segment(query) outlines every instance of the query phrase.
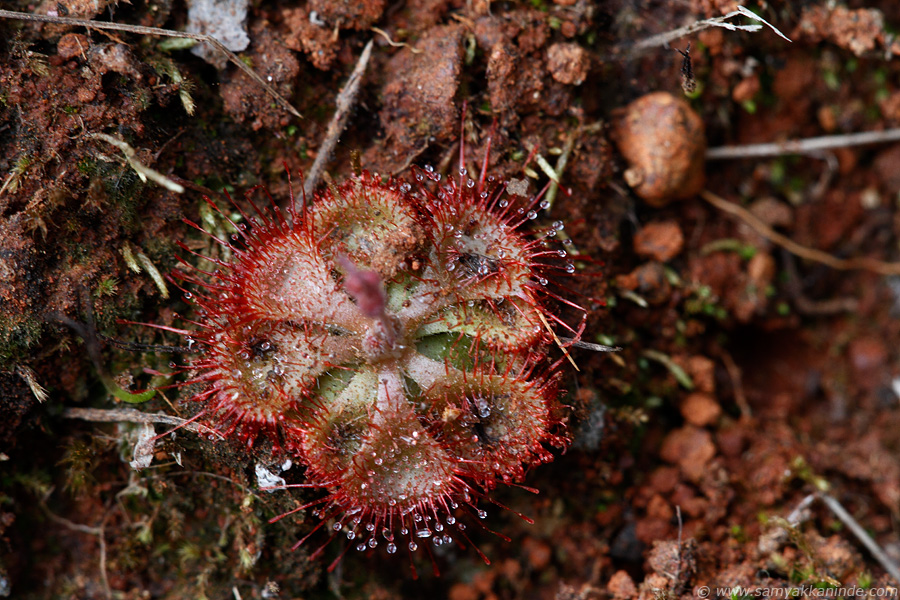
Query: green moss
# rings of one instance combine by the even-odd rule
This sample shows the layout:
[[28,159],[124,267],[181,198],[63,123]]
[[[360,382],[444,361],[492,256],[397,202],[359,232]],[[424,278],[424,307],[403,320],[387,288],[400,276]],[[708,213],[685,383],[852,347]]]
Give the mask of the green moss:
[[98,169],[97,161],[89,156],[84,156],[77,162],[76,167],[81,174],[89,177],[97,173]]
[[79,439],[71,442],[66,448],[62,459],[58,462],[58,466],[62,467],[65,479],[64,489],[76,498],[82,496],[95,487],[96,481],[93,475],[93,465],[96,453],[94,445]]
[[93,293],[94,298],[113,297],[117,294],[119,282],[115,277],[104,277],[96,286]]
[[8,315],[0,313],[0,369],[6,370],[26,357],[29,351],[37,345],[40,340],[44,326],[42,322],[27,315]]
[[871,587],[874,581],[874,579],[871,573],[867,571],[865,571],[859,575],[858,580],[858,586],[863,589],[867,589]]

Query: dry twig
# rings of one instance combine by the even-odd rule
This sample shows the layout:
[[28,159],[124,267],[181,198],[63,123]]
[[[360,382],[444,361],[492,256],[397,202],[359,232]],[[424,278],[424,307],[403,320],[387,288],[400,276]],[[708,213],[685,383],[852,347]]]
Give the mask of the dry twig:
[[699,195],[705,200],[717,208],[741,219],[749,225],[762,236],[799,257],[823,264],[837,270],[865,270],[884,275],[900,275],[900,263],[889,263],[866,257],[860,257],[848,259],[840,259],[822,251],[804,246],[777,232],[750,212],[737,204],[726,200],[708,190],[703,190]]
[[[721,17],[697,21],[687,26],[652,36],[636,43],[631,48],[632,52],[639,53],[654,47],[665,46],[677,39],[711,27],[718,27],[727,29],[731,31],[743,31],[754,32],[762,29],[763,25],[767,26],[788,42],[792,41],[771,24],[751,11],[742,6],[738,6],[735,10]],[[738,25],[728,22],[728,20],[740,15],[750,18],[763,24]]]
[[833,149],[856,146],[891,142],[900,140],[900,128],[881,131],[863,132],[848,134],[825,136],[773,143],[750,144],[739,146],[726,146],[709,148],[706,153],[707,160],[715,160],[769,157],[798,154],[811,154]]
[[[370,40],[365,47],[354,69],[336,100],[336,109],[326,132],[326,137],[320,148],[304,185],[304,194],[309,197],[314,191],[325,165],[329,161],[355,102],[361,81],[371,55],[374,41]],[[304,201],[304,195],[294,200],[296,204]],[[300,206],[295,206],[299,213]]]
[[867,532],[849,513],[836,499],[829,495],[824,493],[820,493],[816,496],[822,500],[837,518],[844,523],[847,527],[869,551],[894,580],[896,584],[900,584],[900,568],[872,538]]
[[94,422],[126,422],[146,424],[161,423],[179,426],[189,431],[199,434],[213,434],[222,437],[217,431],[194,421],[168,415],[147,413],[134,409],[102,409],[69,407],[64,409],[62,417],[72,419],[79,419]]
[[124,141],[116,137],[102,133],[88,134],[88,137],[93,137],[104,141],[112,145],[121,150],[128,163],[135,171],[144,183],[149,179],[169,190],[176,193],[182,193],[185,191],[183,186],[173,181],[161,173],[145,165],[138,160],[137,153],[134,148]]
[[896,583],[900,583],[900,568],[874,540],[852,515],[833,497],[823,492],[816,492],[806,495],[789,515],[782,521],[783,527],[768,533],[760,539],[760,551],[766,553],[773,552],[790,537],[790,533],[784,527],[795,528],[811,518],[810,507],[815,500],[821,500],[827,507],[857,538],[869,551]]

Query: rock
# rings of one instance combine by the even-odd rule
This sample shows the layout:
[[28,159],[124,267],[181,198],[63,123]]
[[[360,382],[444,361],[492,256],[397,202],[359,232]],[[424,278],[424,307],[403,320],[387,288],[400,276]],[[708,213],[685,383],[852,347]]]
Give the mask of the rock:
[[766,224],[772,227],[791,227],[794,222],[794,216],[791,207],[785,203],[771,196],[766,196],[751,203],[748,208],[751,213]]
[[776,266],[774,260],[770,254],[764,253],[758,253],[751,258],[747,266],[747,272],[752,284],[764,292],[766,287],[771,284],[775,274]]
[[491,108],[500,115],[501,124],[508,126],[519,118],[518,111],[531,109],[547,101],[541,99],[544,92],[544,67],[541,60],[532,60],[525,56],[517,45],[505,37],[491,47],[488,57],[486,74]]
[[311,14],[315,13],[316,18],[325,22],[330,30],[334,27],[343,29],[366,30],[376,23],[383,13],[385,4],[384,0],[342,1],[338,2],[331,0],[309,0],[308,5]]
[[[255,131],[264,127],[275,129],[286,126],[291,118],[282,108],[274,103],[270,95],[242,71],[234,74],[230,80],[221,85],[220,92],[224,102],[225,111],[238,122],[248,121]],[[262,27],[254,27],[252,33],[256,41],[251,51],[247,53],[255,66],[258,74],[285,97],[291,97],[294,84],[300,71],[300,62],[293,53],[274,38],[267,35]]]
[[721,408],[714,398],[709,394],[698,392],[690,394],[685,398],[680,407],[681,414],[687,422],[698,427],[702,427],[713,424],[721,414]]
[[840,535],[834,535],[826,539],[821,538],[817,532],[813,532],[806,537],[807,541],[812,548],[817,562],[838,580],[843,581],[862,568],[863,560],[859,554],[848,541],[844,540]]
[[688,357],[682,361],[677,361],[692,379],[696,391],[713,394],[715,390],[715,364],[713,360],[701,355],[694,355]]
[[617,286],[622,289],[635,292],[650,304],[658,305],[667,301],[671,294],[671,285],[666,277],[665,270],[662,264],[653,260],[638,267],[630,273],[616,277]]
[[547,51],[547,67],[554,80],[567,85],[580,85],[586,78],[590,64],[589,57],[583,48],[577,44],[571,43],[557,43],[550,46]]
[[[104,12],[112,0],[67,0],[63,2],[56,0],[43,0],[34,11],[36,14],[90,20]],[[55,23],[46,23],[39,26],[45,39],[54,39],[70,30],[74,26]],[[8,8],[10,3],[4,3],[3,8]]]
[[85,35],[74,33],[69,33],[62,36],[57,44],[57,52],[60,57],[66,60],[83,55],[90,47],[90,41]]
[[651,223],[643,227],[636,235],[634,239],[634,249],[638,255],[646,257],[662,262],[667,262],[679,254],[683,248],[684,238],[681,229],[675,221]]
[[[241,52],[249,46],[250,40],[246,28],[248,0],[188,0],[188,20],[186,31],[192,33],[208,34],[214,37],[232,52]],[[217,68],[222,70],[228,63],[227,57],[221,52],[208,44],[201,43],[193,47],[192,52]]]
[[851,9],[846,7],[832,7],[823,5],[809,7],[804,9],[799,23],[791,35],[795,39],[799,38],[809,41],[818,42],[826,40],[850,51],[857,56],[863,56],[886,44],[884,15],[880,10],[872,8]]
[[386,145],[378,169],[392,170],[407,162],[409,157],[426,143],[447,141],[457,133],[460,121],[458,105],[453,101],[458,89],[463,56],[463,29],[457,25],[443,25],[431,29],[415,46],[419,53],[413,53],[410,48],[404,48],[389,60],[385,69],[385,84],[382,90],[383,105],[379,116],[385,131]]
[[449,588],[448,595],[449,600],[478,600],[481,596],[474,586],[466,583],[456,583]]
[[680,575],[680,581],[675,581],[676,586],[682,583],[696,571],[696,563],[694,553],[696,543],[692,538],[680,542],[673,540],[655,541],[647,556],[647,565],[654,573],[668,577],[673,577],[676,573]]
[[668,590],[671,583],[670,576],[666,576],[655,573],[647,575],[641,585],[639,594],[636,600],[656,600],[660,597],[659,590]]
[[282,16],[285,27],[290,33],[285,38],[284,42],[287,47],[293,50],[304,53],[309,61],[318,69],[325,71],[330,69],[337,55],[340,44],[339,38],[335,38],[331,29],[326,25],[324,21],[311,19],[311,14],[307,9],[292,7],[283,9]]
[[102,74],[112,71],[137,80],[143,78],[140,70],[141,64],[127,45],[115,43],[93,45],[88,54],[92,67]]
[[715,456],[716,450],[711,434],[707,431],[688,424],[683,428],[672,431],[664,440],[660,451],[661,458],[669,463],[676,464],[680,467],[685,476],[693,481],[697,481],[704,475],[708,462]]
[[661,466],[651,473],[649,480],[649,486],[655,491],[664,494],[669,494],[678,484],[680,480],[680,476],[676,468],[667,466]]
[[630,575],[625,570],[620,570],[612,575],[607,585],[607,589],[612,595],[615,600],[624,600],[634,598],[637,593],[637,589]]
[[628,105],[613,125],[613,136],[621,153],[630,166],[624,175],[626,181],[634,190],[636,194],[652,206],[661,207],[676,199],[683,199],[697,194],[705,184],[704,163],[706,144],[703,122],[687,103],[666,92],[655,92],[642,97]]
[[754,74],[745,78],[736,85],[732,92],[732,98],[735,102],[740,104],[752,100],[755,95],[759,92],[761,85],[758,76]]
[[900,189],[900,145],[893,145],[878,154],[874,162],[874,168],[885,189],[895,190]]
[[550,545],[545,542],[532,537],[527,537],[523,543],[523,548],[528,558],[529,564],[535,571],[540,572],[547,568],[551,561],[553,553]]
[[723,428],[719,428],[716,433],[716,443],[721,454],[729,458],[738,458],[743,452],[746,446],[746,441],[743,428],[737,425],[731,425]]
[[765,252],[761,252],[754,255],[747,263],[747,282],[742,292],[734,297],[733,315],[741,322],[748,322],[754,315],[763,313],[768,302],[767,291],[771,285],[776,269],[775,262],[771,255]]
[[660,494],[654,494],[648,503],[646,511],[648,517],[658,519],[665,521],[671,520],[675,516],[675,512],[666,500]]

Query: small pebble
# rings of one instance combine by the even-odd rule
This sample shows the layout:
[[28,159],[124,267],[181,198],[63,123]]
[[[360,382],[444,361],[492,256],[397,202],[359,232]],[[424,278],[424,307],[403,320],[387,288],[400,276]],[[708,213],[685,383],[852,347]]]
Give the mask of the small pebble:
[[696,392],[688,395],[681,404],[680,409],[682,415],[688,423],[700,427],[704,427],[715,423],[721,414],[721,408],[712,395],[700,392]]
[[682,251],[684,243],[684,237],[680,228],[675,221],[650,223],[639,230],[634,239],[634,250],[638,255],[662,262],[667,262],[676,256]]
[[85,35],[74,33],[68,33],[61,37],[57,44],[57,52],[60,57],[66,60],[80,56],[88,50],[90,46],[90,42]]
[[615,600],[624,600],[637,597],[637,589],[634,582],[629,574],[625,570],[620,570],[613,574],[607,585],[607,591],[610,592]]
[[586,52],[580,45],[573,43],[557,43],[550,46],[547,51],[547,67],[554,80],[567,85],[580,85],[586,78],[590,65],[590,61]]
[[716,453],[716,448],[713,442],[711,434],[707,431],[691,425],[687,425],[668,434],[664,440],[660,452],[660,457],[667,462],[678,465],[685,476],[692,481],[700,480],[706,472],[706,466]]
[[657,92],[643,96],[627,106],[613,123],[613,137],[629,166],[624,175],[627,184],[633,188],[636,194],[652,206],[662,207],[674,200],[695,196],[703,187],[706,181],[704,172],[706,143],[703,121],[686,102],[666,92]]

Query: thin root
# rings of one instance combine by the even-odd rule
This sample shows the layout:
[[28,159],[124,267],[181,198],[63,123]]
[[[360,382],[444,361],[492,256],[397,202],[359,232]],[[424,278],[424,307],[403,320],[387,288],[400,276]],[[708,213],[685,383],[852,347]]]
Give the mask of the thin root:
[[793,254],[802,258],[823,264],[837,270],[864,270],[883,275],[900,275],[900,263],[889,263],[866,257],[859,257],[848,259],[840,259],[825,252],[804,246],[777,232],[747,210],[735,203],[726,200],[708,190],[703,190],[699,195],[705,200],[717,208],[732,215],[736,216],[748,224],[758,233],[770,241],[784,248]]
[[395,47],[405,47],[409,49],[413,54],[417,54],[422,53],[422,50],[413,47],[406,43],[398,42],[393,41],[387,32],[377,27],[371,27],[370,31],[382,36],[387,42],[390,46]]

